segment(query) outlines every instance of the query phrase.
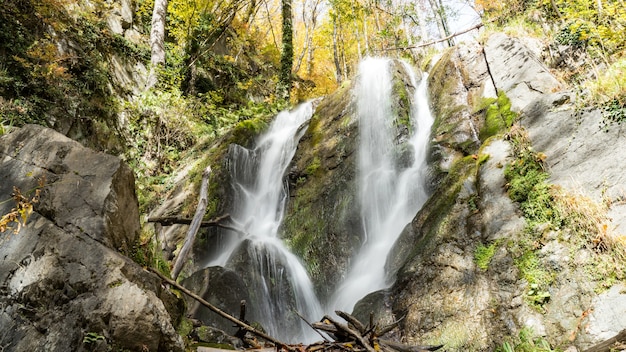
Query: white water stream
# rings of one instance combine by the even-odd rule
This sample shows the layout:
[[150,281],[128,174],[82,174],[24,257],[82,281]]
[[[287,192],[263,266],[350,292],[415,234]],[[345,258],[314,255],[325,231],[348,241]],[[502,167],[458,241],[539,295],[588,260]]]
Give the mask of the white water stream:
[[386,281],[385,263],[390,250],[404,228],[412,219],[427,199],[425,187],[426,152],[433,119],[429,109],[427,94],[427,76],[423,77],[419,85],[411,68],[405,63],[404,67],[411,80],[412,84],[416,89],[410,116],[412,129],[409,144],[413,151],[413,161],[408,167],[402,168],[394,158],[397,147],[394,142],[397,133],[393,123],[392,98],[392,79],[389,59],[369,58],[360,63],[357,87],[357,110],[359,121],[359,156],[358,175],[360,204],[365,240],[344,281],[336,291],[328,305],[329,310],[340,310],[351,312],[356,302],[371,292],[388,287],[391,283]]
[[[249,272],[240,274],[246,279],[254,316],[272,336],[288,342],[311,342],[321,338],[290,310],[292,306],[310,322],[319,320],[324,314],[305,270],[298,259],[284,245],[278,235],[288,197],[284,180],[286,170],[296,150],[297,144],[304,131],[302,127],[313,114],[311,103],[306,103],[292,111],[280,113],[265,134],[257,142],[257,146],[253,151],[233,144],[230,150],[230,170],[234,192],[234,205],[230,216],[244,228],[246,235],[228,234],[206,266],[235,267],[242,256],[247,257]],[[417,88],[411,115],[411,132],[408,147],[413,149],[412,161],[400,166],[396,159],[398,148],[394,140],[397,134],[392,109],[392,81],[390,60],[369,58],[360,63],[356,95],[360,134],[358,170],[359,196],[365,240],[346,278],[326,306],[329,312],[339,309],[350,312],[357,301],[369,293],[388,286],[384,269],[386,259],[394,243],[405,226],[410,222],[427,198],[424,186],[425,158],[432,121],[426,95],[426,77],[418,86],[413,72],[408,65],[404,67]]]
[[249,279],[246,283],[252,301],[248,308],[251,313],[247,318],[257,319],[270,335],[288,342],[312,342],[318,335],[290,310],[292,306],[309,321],[318,320],[323,314],[320,303],[315,295],[312,284],[304,268],[296,256],[288,250],[278,236],[278,230],[283,218],[286,202],[288,196],[284,179],[287,168],[295,153],[298,142],[305,130],[302,126],[309,120],[313,112],[312,103],[304,103],[292,111],[283,111],[275,119],[269,129],[257,142],[254,151],[237,145],[231,145],[229,166],[234,190],[234,208],[231,212],[232,219],[243,226],[246,236],[241,236],[234,233],[227,236],[218,254],[208,262],[206,266],[218,265],[229,267],[237,264],[232,262],[241,258],[236,254],[244,249],[250,263],[246,266],[251,271],[241,275]]

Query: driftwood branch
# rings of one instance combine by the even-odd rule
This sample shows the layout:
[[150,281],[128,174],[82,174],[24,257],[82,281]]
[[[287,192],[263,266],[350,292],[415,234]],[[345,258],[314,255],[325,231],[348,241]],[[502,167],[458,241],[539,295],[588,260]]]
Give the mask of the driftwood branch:
[[352,338],[358,342],[367,352],[377,352],[375,348],[359,333],[348,326],[337,322],[328,316],[324,316],[324,320],[330,322],[337,328],[338,332],[345,336]]
[[414,49],[424,47],[436,44],[442,42],[446,41],[457,36],[464,34],[473,30],[481,28],[484,24],[481,22],[469,28],[454,33],[448,36],[429,42],[416,45],[401,47],[384,48],[378,51],[382,51],[403,50]]
[[[248,234],[238,225],[233,225],[226,223],[228,221],[237,224],[231,217],[230,214],[225,214],[210,220],[205,220],[200,223],[200,227],[217,227],[225,229],[231,230],[238,233],[244,235]],[[163,226],[170,226],[176,224],[190,225],[192,223],[193,219],[177,217],[175,216],[170,216],[168,217],[152,217],[147,220],[149,222],[159,223]]]
[[192,247],[193,241],[202,221],[202,219],[205,213],[208,202],[208,183],[211,172],[210,165],[203,172],[203,177],[201,183],[201,187],[198,204],[196,211],[185,238],[183,246],[175,261],[172,271],[172,276],[175,280],[182,269],[187,256]]
[[296,351],[296,349],[283,342],[272,337],[262,332],[257,330],[253,327],[214,306],[202,298],[190,291],[173,280],[165,276],[153,268],[149,268],[147,269],[159,276],[163,281],[176,288],[187,295],[222,317],[232,322],[242,329],[271,342],[278,346],[294,352]]
[[[317,322],[310,324],[314,329],[331,334],[335,340],[331,345],[336,349],[345,349],[352,352],[357,351],[364,351],[371,352],[372,350],[383,352],[422,352],[435,351],[441,349],[443,345],[432,346],[430,345],[408,345],[393,341],[379,338],[382,334],[378,330],[372,320],[368,327],[351,315],[337,310],[336,314],[348,322],[348,325],[339,323],[328,316],[323,317],[322,322]],[[396,327],[401,319],[389,325]],[[386,326],[382,331],[387,332],[392,329]],[[355,346],[348,348],[344,348],[347,343]],[[311,348],[306,351],[311,352]]]

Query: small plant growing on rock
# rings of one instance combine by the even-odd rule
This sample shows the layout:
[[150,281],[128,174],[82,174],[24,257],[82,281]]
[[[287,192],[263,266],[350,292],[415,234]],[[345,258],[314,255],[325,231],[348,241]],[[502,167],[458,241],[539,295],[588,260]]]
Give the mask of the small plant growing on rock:
[[487,270],[489,264],[495,253],[496,247],[496,243],[492,243],[490,246],[481,245],[477,247],[474,253],[474,259],[477,266],[479,268],[482,270]]
[[104,336],[98,334],[98,333],[93,332],[89,332],[87,333],[86,333],[83,339],[83,343],[88,345],[93,344],[99,341],[104,341],[106,340]]
[[535,337],[532,329],[526,327],[521,329],[518,336],[515,340],[515,342],[507,341],[497,348],[496,349],[497,352],[553,352],[555,351],[545,339],[541,337]]

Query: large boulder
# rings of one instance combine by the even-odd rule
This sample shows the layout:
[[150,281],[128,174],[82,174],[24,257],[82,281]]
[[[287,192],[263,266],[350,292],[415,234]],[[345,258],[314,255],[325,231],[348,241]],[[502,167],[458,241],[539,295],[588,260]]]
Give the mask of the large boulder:
[[[126,251],[137,241],[139,223],[133,173],[119,158],[90,150],[52,130],[34,125],[29,125],[0,138],[0,193],[8,198],[16,186],[27,199],[32,199],[39,179],[43,180],[39,202],[34,204],[34,210],[18,230],[17,224],[0,234],[0,303],[4,307],[0,315],[0,344],[14,351],[52,350],[65,351],[103,350],[114,348],[139,350],[182,351],[183,344],[173,327],[176,311],[173,305],[165,306],[161,298],[170,302],[177,301],[160,285],[160,280],[120,253],[119,249]],[[8,214],[16,205],[8,199],[0,204],[0,214]]]
[[[134,187],[134,177],[131,169],[118,158],[84,148],[79,143],[49,129],[35,125],[29,125],[17,131],[2,137],[0,152],[3,158],[0,173],[0,194],[10,195],[13,187],[19,187],[23,192],[32,191],[37,185],[37,178],[42,178],[45,186],[43,190],[44,195],[37,207],[37,211],[42,214],[56,225],[73,234],[84,234],[111,248],[126,250],[136,241],[140,228],[138,207]],[[2,203],[3,210],[9,210],[11,203]]]
[[[613,236],[613,240],[626,233],[626,204],[624,204],[624,191],[626,160],[620,155],[626,146],[622,125],[611,126],[603,117],[601,110],[595,109],[577,110],[569,99],[575,95],[569,91],[544,96],[534,101],[525,108],[521,123],[527,130],[534,148],[546,155],[546,165],[550,173],[550,181],[576,196],[582,204],[597,204],[599,209],[606,207],[608,219],[602,226],[607,226],[606,235]],[[589,310],[589,320],[584,320],[586,328],[576,335],[577,340],[584,348],[613,337],[626,328],[626,321],[619,316],[610,312],[620,310],[626,303],[626,295],[621,284],[599,295],[589,292],[592,288],[586,287],[587,294],[582,299],[576,298],[581,303],[569,317],[578,315],[581,322],[580,311]],[[598,255],[583,249],[576,252],[576,261],[582,264],[591,260]],[[567,297],[572,296],[570,289],[559,293]],[[573,321],[570,327],[581,323]],[[579,288],[577,292],[585,292]],[[553,320],[559,320],[557,315]],[[620,271],[624,275],[623,267]]]

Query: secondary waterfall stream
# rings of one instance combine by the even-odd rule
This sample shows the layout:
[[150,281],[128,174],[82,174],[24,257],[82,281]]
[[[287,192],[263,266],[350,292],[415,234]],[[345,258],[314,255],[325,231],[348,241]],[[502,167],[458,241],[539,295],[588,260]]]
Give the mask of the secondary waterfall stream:
[[[278,234],[288,197],[284,179],[287,168],[295,153],[298,142],[304,131],[302,127],[313,114],[311,103],[306,103],[293,110],[280,113],[265,134],[259,138],[253,150],[232,144],[229,151],[229,166],[234,195],[231,217],[244,228],[245,235],[232,233],[223,237],[219,248],[208,261],[207,266],[235,267],[243,261],[247,261],[246,272],[241,274],[246,282],[251,300],[252,317],[260,322],[270,335],[288,342],[308,342],[319,340],[319,336],[294,314],[292,306],[309,321],[318,321],[324,314],[305,269],[297,258],[285,247]],[[410,160],[398,162],[397,132],[393,124],[391,60],[368,58],[361,63],[355,92],[360,133],[358,171],[359,196],[364,243],[355,257],[345,279],[326,306],[329,313],[337,309],[350,312],[358,300],[373,291],[386,287],[390,284],[384,271],[385,260],[398,236],[415,215],[427,198],[424,186],[425,158],[432,121],[428,106],[425,76],[418,87],[414,73],[408,65],[403,66],[416,92],[412,100],[409,127],[411,132],[406,146]]]
[[[302,125],[309,120],[313,112],[312,103],[304,103],[292,111],[284,111],[277,115],[267,132],[257,141],[255,149],[250,150],[238,145],[231,145],[229,151],[231,180],[234,190],[234,208],[231,213],[232,220],[242,225],[247,235],[243,237],[228,236],[217,255],[207,265],[232,266],[243,257],[250,262],[245,266],[249,271],[244,275],[251,299],[249,319],[257,319],[270,335],[289,342],[305,342],[313,340],[315,333],[297,316],[289,310],[293,307],[309,321],[315,321],[323,315],[320,303],[315,295],[312,284],[304,268],[296,256],[288,250],[278,236],[278,230],[283,218],[286,201],[288,197],[284,181],[285,172],[294,155],[299,140],[305,130]],[[237,255],[243,251],[244,255]]]

